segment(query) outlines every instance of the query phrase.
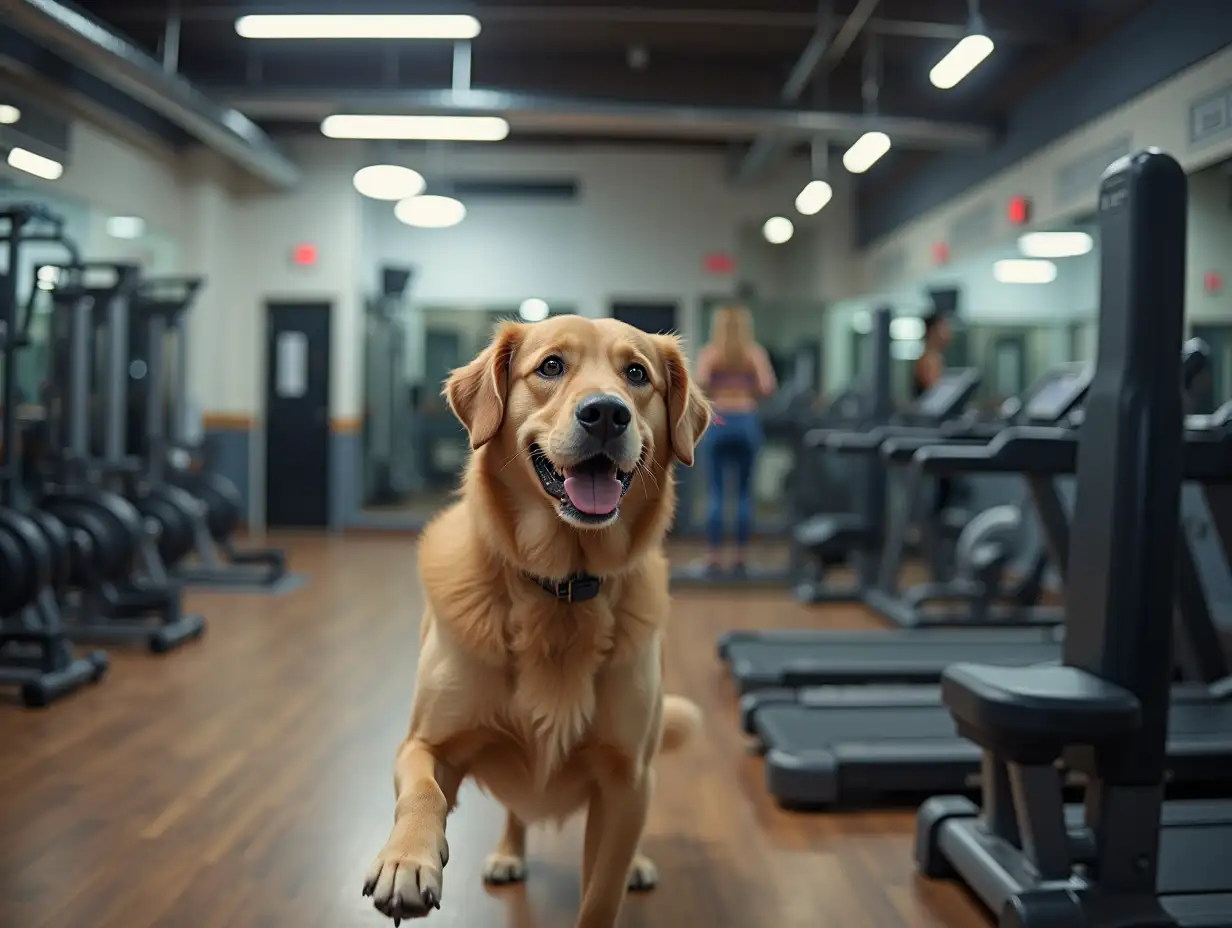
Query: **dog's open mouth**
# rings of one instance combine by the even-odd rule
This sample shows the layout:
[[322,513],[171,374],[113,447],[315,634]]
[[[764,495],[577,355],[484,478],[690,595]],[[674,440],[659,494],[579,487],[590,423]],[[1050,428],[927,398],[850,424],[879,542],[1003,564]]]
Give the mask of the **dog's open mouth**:
[[590,525],[602,525],[616,517],[622,499],[633,479],[633,471],[620,471],[612,459],[602,454],[591,457],[559,471],[538,445],[532,445],[530,451],[535,471],[545,491],[559,502],[563,514],[573,520]]

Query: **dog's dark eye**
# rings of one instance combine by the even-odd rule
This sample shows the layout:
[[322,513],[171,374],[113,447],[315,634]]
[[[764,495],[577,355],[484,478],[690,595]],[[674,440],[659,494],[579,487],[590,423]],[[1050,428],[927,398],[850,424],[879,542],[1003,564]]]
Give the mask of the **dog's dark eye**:
[[537,373],[541,376],[547,378],[556,378],[561,376],[564,372],[564,363],[560,358],[553,356],[544,360],[537,369]]
[[648,374],[644,366],[637,364],[631,364],[626,367],[625,374],[628,380],[635,385],[645,384],[649,382]]

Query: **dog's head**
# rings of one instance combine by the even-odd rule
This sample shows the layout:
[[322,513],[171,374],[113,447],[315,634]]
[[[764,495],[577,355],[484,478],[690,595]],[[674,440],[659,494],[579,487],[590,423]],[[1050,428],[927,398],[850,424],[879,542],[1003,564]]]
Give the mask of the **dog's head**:
[[498,329],[491,344],[471,363],[453,372],[444,389],[452,409],[467,429],[473,449],[499,453],[500,473],[531,487],[544,506],[551,506],[562,521],[576,528],[594,530],[609,527],[620,519],[622,501],[637,482],[639,498],[653,498],[662,491],[661,475],[673,458],[691,466],[695,447],[709,421],[709,405],[691,381],[676,337],[651,335],[616,320],[561,315],[532,325],[505,323]]

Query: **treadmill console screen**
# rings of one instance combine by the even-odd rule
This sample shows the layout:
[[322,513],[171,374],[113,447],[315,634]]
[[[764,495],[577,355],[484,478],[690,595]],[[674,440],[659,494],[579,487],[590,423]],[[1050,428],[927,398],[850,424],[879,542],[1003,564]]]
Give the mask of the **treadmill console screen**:
[[918,398],[913,409],[915,414],[932,419],[941,420],[952,417],[965,405],[980,383],[978,373],[972,369],[959,369],[945,374],[927,391]]
[[1055,377],[1035,392],[1028,402],[1024,411],[1025,418],[1030,422],[1052,424],[1060,420],[1076,406],[1083,399],[1090,384],[1091,374],[1089,367],[1085,366]]

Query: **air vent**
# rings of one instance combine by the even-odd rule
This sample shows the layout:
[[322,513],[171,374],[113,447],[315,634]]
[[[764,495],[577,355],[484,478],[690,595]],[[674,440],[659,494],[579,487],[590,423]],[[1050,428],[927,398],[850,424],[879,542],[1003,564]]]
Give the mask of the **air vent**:
[[453,178],[440,181],[429,180],[434,192],[445,192],[465,202],[483,199],[518,200],[577,200],[580,185],[573,179],[477,179]]

